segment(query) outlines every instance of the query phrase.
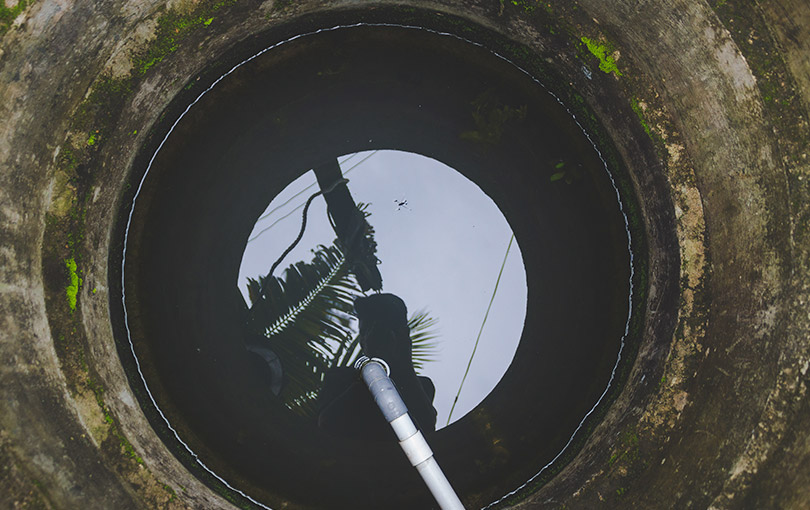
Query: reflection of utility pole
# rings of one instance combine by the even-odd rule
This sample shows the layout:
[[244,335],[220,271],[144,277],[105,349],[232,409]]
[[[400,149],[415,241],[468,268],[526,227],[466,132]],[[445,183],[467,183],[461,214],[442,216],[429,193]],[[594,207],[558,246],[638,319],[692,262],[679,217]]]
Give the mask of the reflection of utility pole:
[[366,220],[364,215],[357,207],[349,191],[337,160],[337,158],[313,169],[318,183],[322,191],[327,204],[328,214],[331,218],[341,249],[345,256],[350,269],[356,277],[359,285],[364,292],[370,289],[378,291],[382,289],[382,278],[377,266],[378,260],[375,255],[376,247],[372,234],[373,230]]
[[[388,376],[390,372],[385,361],[377,358],[370,359],[364,356],[354,366],[361,374],[384,418],[389,422],[409,460],[419,473],[442,510],[465,510],[461,502],[436,461],[428,444],[409,416],[407,408],[398,391]],[[376,246],[372,236],[373,232],[364,215],[357,207],[349,191],[337,160],[336,159],[313,169],[327,204],[327,209],[339,242],[351,270],[355,275],[362,290],[382,290],[382,277],[377,267]],[[403,307],[403,321],[405,312]]]

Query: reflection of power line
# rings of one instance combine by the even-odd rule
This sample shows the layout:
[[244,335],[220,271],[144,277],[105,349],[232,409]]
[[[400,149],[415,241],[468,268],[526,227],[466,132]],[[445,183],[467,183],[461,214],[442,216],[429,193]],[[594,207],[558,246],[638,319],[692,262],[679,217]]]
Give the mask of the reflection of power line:
[[248,243],[254,241],[263,234],[269,230],[274,226],[280,222],[293,214],[300,209],[305,206],[305,203],[298,206],[263,229],[254,236],[248,240]]
[[[306,203],[302,203],[286,214],[276,220],[268,226],[264,228],[248,240],[249,243],[255,240],[274,226],[294,213],[303,207]],[[318,184],[315,182],[306,187],[278,206],[261,216],[257,221],[261,221],[269,216],[274,212],[288,204],[293,200]],[[346,175],[378,152],[380,150],[375,150],[344,172],[343,175]],[[356,152],[344,160],[343,163],[348,161],[358,154]]]
[[[282,208],[301,195],[307,191],[315,186],[318,182],[314,182],[291,197],[283,203],[277,206],[271,210],[265,213],[260,217],[258,218],[257,222],[264,220],[276,211]],[[360,153],[353,153],[339,163],[341,165],[345,164]]]
[[347,157],[342,161],[339,162],[340,165],[342,165],[349,161],[361,153],[357,152],[354,152],[356,153],[353,153]]
[[513,233],[509,241],[506,251],[493,291],[491,298],[484,317],[469,360],[458,390],[452,405],[448,416],[447,425],[449,425],[452,414],[458,400],[464,384],[466,380],[480,340],[482,332],[486,323],[491,307],[496,295],[501,277],[505,267],[510,250],[515,237]]

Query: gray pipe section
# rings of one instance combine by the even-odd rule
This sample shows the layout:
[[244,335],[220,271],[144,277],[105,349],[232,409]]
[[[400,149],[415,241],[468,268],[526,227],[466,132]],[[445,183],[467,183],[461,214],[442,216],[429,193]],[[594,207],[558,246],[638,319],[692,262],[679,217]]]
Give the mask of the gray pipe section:
[[394,431],[403,450],[411,463],[417,470],[442,510],[464,510],[463,505],[433,456],[433,453],[422,434],[416,427],[409,415],[405,404],[388,375],[390,371],[386,363],[378,358],[361,357],[355,364],[381,412]]

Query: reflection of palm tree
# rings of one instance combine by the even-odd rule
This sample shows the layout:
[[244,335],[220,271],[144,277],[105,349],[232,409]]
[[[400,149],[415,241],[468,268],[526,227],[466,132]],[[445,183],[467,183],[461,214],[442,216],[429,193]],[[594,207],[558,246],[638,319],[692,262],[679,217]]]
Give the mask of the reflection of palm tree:
[[[319,246],[310,263],[298,262],[286,270],[284,279],[271,276],[249,279],[248,286],[250,300],[249,329],[259,345],[248,347],[255,353],[261,348],[268,349],[277,354],[284,371],[284,386],[279,396],[288,407],[306,416],[316,416],[315,400],[326,370],[334,366],[350,366],[361,353],[354,335],[354,319],[353,300],[361,291],[349,268],[343,253],[336,243],[330,246]],[[419,370],[434,357],[436,336],[431,330],[437,323],[423,311],[413,313],[408,323],[412,333],[414,367]]]

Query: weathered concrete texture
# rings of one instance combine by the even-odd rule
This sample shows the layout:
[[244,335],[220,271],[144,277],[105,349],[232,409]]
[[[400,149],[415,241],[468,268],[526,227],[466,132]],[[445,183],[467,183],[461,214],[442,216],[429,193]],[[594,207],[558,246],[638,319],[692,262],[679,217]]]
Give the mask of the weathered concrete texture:
[[[636,457],[630,462],[609,462],[604,475],[577,491],[577,507],[588,507],[606,498],[624,506],[741,508],[756,507],[801,507],[807,505],[806,491],[800,488],[807,477],[805,454],[796,454],[800,440],[793,435],[803,428],[807,335],[807,315],[794,307],[796,300],[807,302],[795,286],[797,280],[807,282],[806,266],[798,263],[807,249],[806,241],[797,243],[791,224],[798,220],[789,210],[788,203],[806,203],[807,197],[792,196],[788,181],[807,172],[802,166],[787,165],[779,156],[789,142],[776,138],[763,107],[757,80],[734,40],[708,5],[697,2],[626,2],[582,2],[604,30],[647,76],[653,79],[685,141],[685,150],[693,163],[706,224],[708,266],[705,301],[689,314],[688,278],[682,280],[681,322],[661,384],[670,401],[660,399],[643,411],[633,444],[618,436],[615,447],[619,457],[630,452]],[[681,237],[683,271],[696,251]],[[787,478],[772,457],[797,466]],[[678,175],[672,176],[676,206],[687,197],[678,197]],[[787,452],[783,443],[785,433],[792,435]]]
[[[125,508],[135,507],[132,496],[113,473],[99,468],[100,454],[85,433],[66,388],[54,351],[45,314],[41,272],[41,242],[50,189],[48,168],[53,150],[60,142],[52,134],[65,131],[70,107],[76,104],[92,80],[95,69],[91,66],[82,73],[76,71],[87,63],[83,48],[103,48],[105,38],[87,31],[80,34],[76,27],[90,20],[103,24],[102,16],[85,9],[70,9],[71,5],[42,4],[32,8],[24,25],[12,30],[3,40],[2,73],[3,120],[0,138],[0,151],[3,155],[2,192],[2,227],[3,250],[2,307],[3,392],[2,427],[10,457],[16,461],[16,470],[30,477],[30,482],[43,489],[45,499],[68,507],[106,499]],[[3,490],[3,497],[11,508],[20,495]],[[55,52],[51,48],[77,48],[72,52]]]
[[[57,151],[64,141],[73,113],[102,69],[113,48],[110,42],[128,34],[157,5],[147,2],[60,2],[36,2],[4,37],[0,62],[0,94],[1,98],[0,149],[3,171],[0,177],[0,236],[2,243],[0,294],[3,398],[0,431],[5,459],[10,461],[0,493],[3,508],[15,508],[27,502],[62,508],[159,508],[172,496],[155,477],[179,484],[183,478],[168,477],[160,463],[148,466],[156,475],[143,476],[147,469],[138,464],[125,473],[102,452],[97,432],[91,429],[93,418],[102,414],[95,397],[82,398],[83,391],[70,392],[58,360],[45,309],[42,275],[42,236],[54,191]],[[203,486],[190,477],[188,487]],[[40,496],[28,496],[32,490]],[[114,355],[108,359],[115,366]]]
[[780,0],[782,1],[765,2],[758,5],[766,23],[779,46],[783,58],[798,86],[798,92],[803,96],[806,110],[810,104],[810,42],[807,38],[808,30],[810,23],[810,5],[800,0]]
[[[645,340],[625,391],[575,459],[549,483],[514,507],[591,508],[597,505],[626,508],[807,508],[810,504],[810,412],[807,397],[810,331],[810,167],[807,118],[810,99],[810,6],[800,0],[749,2],[733,11],[726,3],[694,0],[582,0],[575,8],[568,2],[552,2],[538,12],[534,1],[424,0],[412,6],[457,15],[505,34],[539,54],[566,36],[570,43],[548,59],[583,95],[611,134],[640,191],[667,182],[671,201],[642,203],[649,233],[664,229],[673,220],[679,246],[655,245],[661,261],[681,257],[679,282],[651,278]],[[188,13],[198,28],[168,27],[179,35],[170,50],[148,53],[160,40],[163,1],[38,0],[17,18],[0,45],[0,368],[0,460],[3,464],[0,503],[4,508],[227,508],[232,505],[190,474],[155,435],[137,404],[116,352],[110,321],[108,259],[115,213],[127,188],[136,152],[170,100],[191,83],[233,45],[267,29],[318,11],[377,8],[402,2],[303,1],[240,1],[223,6],[193,0],[170,2],[174,13]],[[611,43],[622,76],[604,74],[578,39],[583,36]],[[676,329],[670,337],[656,337],[666,306],[659,302],[669,284],[681,287]],[[63,259],[76,258],[82,282],[77,309],[71,312],[64,292],[70,280]],[[86,101],[94,83],[96,94],[121,94],[114,100]]]

